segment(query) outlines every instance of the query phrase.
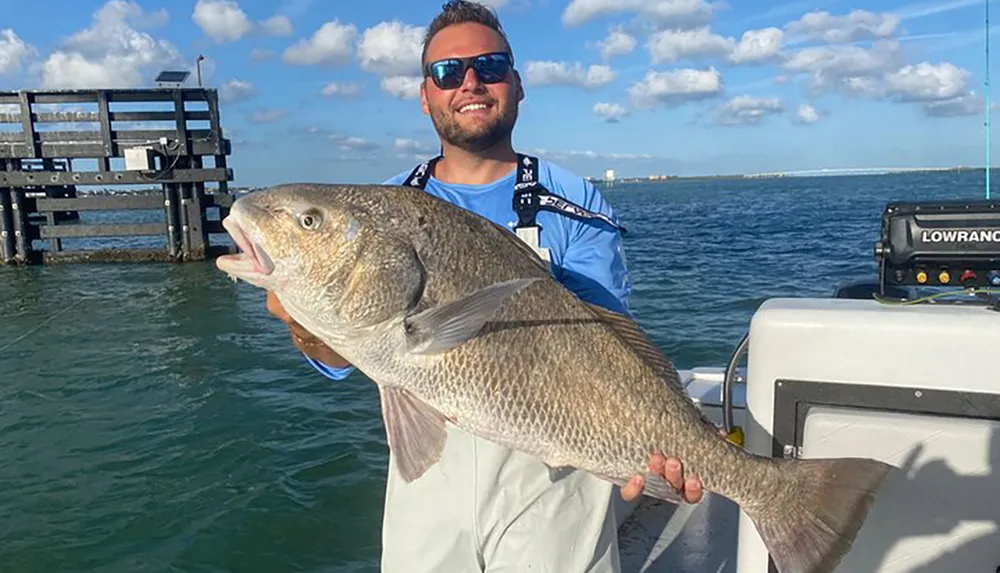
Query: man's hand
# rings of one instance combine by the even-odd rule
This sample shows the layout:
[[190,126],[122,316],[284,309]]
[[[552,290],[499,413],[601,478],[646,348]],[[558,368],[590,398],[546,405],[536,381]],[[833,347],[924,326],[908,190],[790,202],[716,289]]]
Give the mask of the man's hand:
[[[666,458],[661,454],[656,454],[651,457],[649,468],[650,472],[663,476],[666,480],[681,496],[688,503],[699,503],[703,496],[703,486],[700,480],[693,478],[683,479],[681,462],[676,458]],[[621,495],[625,501],[632,501],[642,494],[644,483],[644,478],[641,474],[632,477],[626,486],[621,489]]]
[[[698,478],[689,478],[683,481],[682,464],[677,458],[667,458],[658,453],[650,457],[649,472],[660,474],[687,503],[699,503],[703,496],[703,484]],[[636,475],[621,489],[621,495],[625,501],[631,501],[641,495],[644,487],[644,476]],[[718,433],[724,439],[728,439],[728,434],[724,428],[718,427]]]
[[274,293],[267,290],[266,307],[270,313],[285,323],[289,329],[293,342],[297,348],[307,356],[321,363],[334,368],[344,368],[350,365],[349,363],[318,338],[311,334],[287,313]]

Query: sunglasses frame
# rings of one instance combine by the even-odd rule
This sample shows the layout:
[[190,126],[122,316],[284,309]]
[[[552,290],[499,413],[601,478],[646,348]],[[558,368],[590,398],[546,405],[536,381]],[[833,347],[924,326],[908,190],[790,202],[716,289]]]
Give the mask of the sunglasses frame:
[[[462,58],[458,57],[446,58],[427,63],[424,67],[423,74],[425,78],[430,77],[435,86],[439,89],[444,90],[451,90],[458,89],[464,82],[464,78],[471,67],[480,83],[489,84],[501,83],[514,68],[514,60],[512,54],[508,51],[498,51],[496,52],[490,52]],[[494,81],[488,81],[483,78],[481,70],[477,68],[476,64],[481,61],[488,61],[485,59],[497,56],[502,56],[507,62],[507,69],[502,78]],[[460,80],[458,84],[452,87],[442,85],[439,81],[436,75],[432,73],[432,67],[449,62],[457,62],[462,66],[459,74]]]

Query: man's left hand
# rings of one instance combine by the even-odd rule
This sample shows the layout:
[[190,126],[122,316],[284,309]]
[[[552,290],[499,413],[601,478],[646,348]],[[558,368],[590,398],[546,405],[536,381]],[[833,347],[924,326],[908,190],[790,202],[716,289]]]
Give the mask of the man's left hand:
[[[656,454],[651,457],[649,468],[650,472],[663,476],[666,480],[680,495],[687,503],[699,503],[703,496],[703,485],[699,479],[693,478],[683,479],[682,464],[677,458],[666,458],[660,454]],[[632,477],[626,486],[621,489],[621,495],[625,501],[632,501],[642,494],[644,483],[644,478],[641,474]]]

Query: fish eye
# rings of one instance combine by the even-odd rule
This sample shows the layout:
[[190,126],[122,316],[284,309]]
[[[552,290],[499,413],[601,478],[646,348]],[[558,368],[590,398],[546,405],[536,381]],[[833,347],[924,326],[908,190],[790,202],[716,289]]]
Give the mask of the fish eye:
[[301,227],[307,230],[317,230],[321,225],[323,220],[321,214],[316,210],[308,210],[298,215],[298,221]]

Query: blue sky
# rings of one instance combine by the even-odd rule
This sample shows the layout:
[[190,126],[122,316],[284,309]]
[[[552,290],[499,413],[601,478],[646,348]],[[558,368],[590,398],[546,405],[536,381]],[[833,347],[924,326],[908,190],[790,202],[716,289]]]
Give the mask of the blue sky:
[[[983,165],[984,3],[980,0],[774,2],[769,0],[712,3],[706,0],[488,0],[497,7],[527,86],[514,141],[518,150],[540,154],[583,175],[599,176],[610,167],[621,176],[684,175],[848,167]],[[38,18],[39,10],[6,11],[0,27],[0,88],[149,86],[159,69],[192,66],[197,54],[204,54],[204,84],[221,90],[223,124],[235,146],[231,161],[238,185],[265,185],[283,181],[378,182],[437,152],[435,132],[413,97],[421,31],[440,8],[441,0],[338,2],[318,0],[184,0],[119,1],[42,0],[43,10],[59,17]]]

